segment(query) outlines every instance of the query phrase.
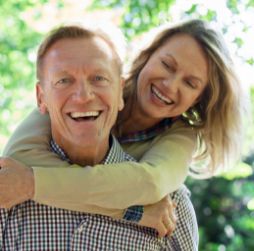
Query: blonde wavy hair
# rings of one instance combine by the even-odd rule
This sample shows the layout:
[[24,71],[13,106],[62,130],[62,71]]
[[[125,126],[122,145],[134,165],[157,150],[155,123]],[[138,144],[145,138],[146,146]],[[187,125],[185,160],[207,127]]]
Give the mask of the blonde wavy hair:
[[121,125],[124,121],[121,117],[125,117],[129,115],[133,108],[134,101],[137,99],[136,92],[137,81],[139,74],[153,53],[162,46],[173,36],[180,33],[188,34],[196,40],[203,50],[207,57],[208,63],[208,85],[202,94],[198,103],[179,117],[188,126],[190,126],[197,131],[199,146],[198,153],[193,158],[200,161],[194,163],[205,163],[200,169],[200,165],[193,165],[190,169],[190,175],[197,177],[195,178],[208,177],[214,175],[219,171],[231,166],[238,157],[241,149],[242,121],[242,90],[233,68],[233,63],[226,46],[220,34],[214,30],[205,22],[201,20],[191,20],[186,22],[173,26],[167,28],[158,33],[150,45],[139,53],[132,65],[126,81],[126,87],[124,91],[124,96],[126,107],[123,114],[118,121],[117,127],[121,129]]

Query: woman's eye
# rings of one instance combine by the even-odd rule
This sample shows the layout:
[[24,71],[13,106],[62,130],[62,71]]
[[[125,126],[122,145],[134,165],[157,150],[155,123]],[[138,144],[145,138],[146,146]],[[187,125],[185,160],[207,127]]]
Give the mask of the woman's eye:
[[164,61],[161,61],[162,64],[167,70],[174,71],[174,68],[168,63]]
[[196,88],[196,86],[192,81],[188,80],[185,81],[188,86],[194,89]]

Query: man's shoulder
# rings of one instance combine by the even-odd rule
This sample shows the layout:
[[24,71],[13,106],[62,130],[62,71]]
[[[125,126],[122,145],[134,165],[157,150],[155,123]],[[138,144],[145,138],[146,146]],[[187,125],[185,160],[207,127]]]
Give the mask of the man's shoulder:
[[125,152],[124,151],[124,155],[125,161],[135,161],[136,163],[136,159],[129,154]]
[[104,161],[104,164],[115,163],[117,163],[127,161],[135,161],[135,159],[124,151],[117,139],[113,136],[112,137],[111,146],[109,151]]
[[191,193],[189,189],[184,185],[181,186],[181,187],[172,193],[170,195],[172,199],[176,200],[180,200],[184,198],[189,199],[191,195]]

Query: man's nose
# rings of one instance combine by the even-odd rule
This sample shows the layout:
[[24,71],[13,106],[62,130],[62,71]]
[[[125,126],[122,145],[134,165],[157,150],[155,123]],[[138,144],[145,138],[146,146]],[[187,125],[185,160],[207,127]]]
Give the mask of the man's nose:
[[75,99],[81,102],[87,102],[94,98],[94,94],[93,89],[90,83],[86,80],[83,80],[79,82],[76,88],[74,95]]

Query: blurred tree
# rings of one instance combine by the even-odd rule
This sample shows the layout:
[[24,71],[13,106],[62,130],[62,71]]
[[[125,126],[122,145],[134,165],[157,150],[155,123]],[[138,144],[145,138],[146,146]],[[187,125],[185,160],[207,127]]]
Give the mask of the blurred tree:
[[132,39],[133,37],[143,33],[144,32],[148,31],[151,27],[155,27],[161,23],[161,21],[166,20],[168,16],[168,12],[170,8],[175,2],[175,0],[160,1],[154,0],[126,0],[128,1],[122,0],[113,0],[99,1],[95,0],[91,6],[90,5],[91,10],[99,8],[123,8],[123,14],[121,22],[121,26],[125,35],[128,39]]
[[[27,108],[31,106],[31,90],[33,87],[35,82],[34,75],[34,49],[41,37],[38,33],[33,30],[22,20],[21,15],[23,11],[34,6],[37,1],[28,0],[26,1],[19,1],[11,0],[9,1],[0,1],[0,23],[5,25],[1,25],[0,36],[0,90],[1,94],[0,107],[0,140],[5,135],[9,135],[14,125],[28,112]],[[46,1],[41,0],[41,4]]]
[[[192,193],[192,198],[198,219],[200,236],[200,250],[212,251],[213,250],[225,250],[229,251],[238,250],[254,250],[254,241],[252,237],[254,229],[254,208],[253,204],[254,192],[254,187],[253,183],[254,179],[253,171],[251,167],[245,164],[241,164],[237,172],[208,180],[198,181],[189,178],[187,184]],[[245,169],[245,174],[241,176],[240,173],[242,174]]]

